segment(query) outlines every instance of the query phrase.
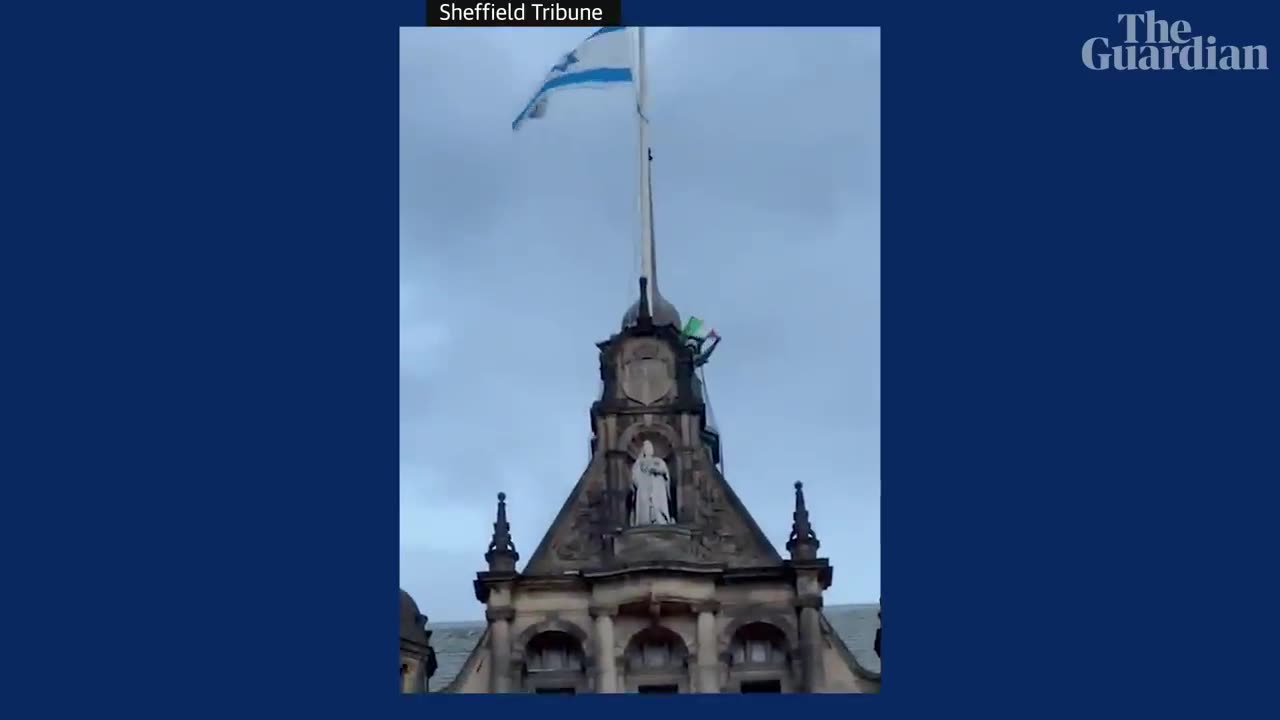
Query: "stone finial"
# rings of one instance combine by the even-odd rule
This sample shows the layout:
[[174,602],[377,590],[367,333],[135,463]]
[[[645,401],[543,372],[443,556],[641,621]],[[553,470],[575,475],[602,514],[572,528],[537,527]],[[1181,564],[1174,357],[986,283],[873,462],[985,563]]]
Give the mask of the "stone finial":
[[791,555],[792,560],[815,560],[820,544],[810,524],[808,512],[806,508],[801,482],[795,482],[795,510],[793,514],[793,527],[790,538],[786,544],[786,548]]
[[516,562],[520,559],[510,535],[510,527],[507,520],[506,513],[505,493],[499,491],[498,496],[497,516],[492,539],[485,556],[490,572],[514,572]]

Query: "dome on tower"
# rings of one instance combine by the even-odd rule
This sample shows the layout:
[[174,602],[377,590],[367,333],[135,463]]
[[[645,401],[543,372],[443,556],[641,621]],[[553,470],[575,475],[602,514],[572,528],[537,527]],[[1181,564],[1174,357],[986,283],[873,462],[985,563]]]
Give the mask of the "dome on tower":
[[420,612],[415,602],[408,593],[400,589],[400,633],[401,639],[422,645],[428,645],[428,636],[425,630],[426,618]]
[[[655,288],[653,294],[653,306],[651,310],[654,326],[671,325],[679,329],[682,325],[680,315],[676,308],[659,293]],[[637,299],[625,313],[622,323],[622,330],[635,326],[638,322],[640,310],[640,303]]]

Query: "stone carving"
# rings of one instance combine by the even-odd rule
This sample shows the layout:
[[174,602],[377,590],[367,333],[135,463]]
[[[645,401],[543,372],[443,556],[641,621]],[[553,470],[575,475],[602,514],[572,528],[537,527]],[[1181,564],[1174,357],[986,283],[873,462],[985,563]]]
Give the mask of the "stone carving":
[[[629,450],[616,450],[609,463],[617,475],[606,493],[604,474],[595,476],[579,493],[553,534],[546,548],[551,562],[531,561],[530,569],[537,574],[621,562],[625,563],[661,561],[705,563],[741,567],[763,566],[781,562],[776,552],[756,527],[710,460],[696,453],[692,461],[685,455],[677,466],[669,452],[681,453],[681,448],[671,450],[665,437],[644,432],[626,440],[636,452],[632,461]],[[656,522],[648,522],[649,502],[656,511]],[[679,492],[678,508],[671,492]]]
[[633,493],[635,498],[630,520],[631,526],[668,525],[675,523],[672,516],[670,499],[671,485],[670,474],[666,463],[660,458],[655,456],[653,445],[649,440],[644,440],[640,455],[632,467],[631,476]]
[[769,547],[763,545],[751,527],[749,518],[736,509],[729,496],[730,491],[707,461],[697,460],[694,466],[694,481],[698,490],[695,520],[698,532],[696,554],[699,560],[707,560],[726,563],[732,566],[749,566],[759,564],[768,564],[777,560]]
[[728,505],[723,496],[703,472],[699,471],[697,479],[700,490],[697,515],[700,534],[698,538],[697,554],[701,560],[716,556],[732,556],[737,549],[730,526],[729,511]]
[[642,405],[652,405],[668,396],[674,385],[674,375],[668,355],[658,343],[651,341],[635,342],[630,348],[622,365],[621,382],[623,393],[630,399]]
[[603,493],[598,488],[587,488],[582,497],[573,509],[567,534],[556,541],[553,549],[557,558],[563,561],[584,561],[599,560],[603,558],[605,549],[603,526],[605,519],[605,501]]
[[644,562],[683,562],[697,559],[693,549],[692,537],[693,533],[690,529],[674,525],[652,525],[628,528],[616,537],[617,556],[623,563]]

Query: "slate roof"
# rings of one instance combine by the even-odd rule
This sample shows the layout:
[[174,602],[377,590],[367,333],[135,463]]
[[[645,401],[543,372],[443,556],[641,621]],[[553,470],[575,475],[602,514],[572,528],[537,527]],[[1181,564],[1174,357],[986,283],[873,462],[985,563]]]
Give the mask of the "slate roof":
[[483,621],[470,622],[432,623],[428,626],[433,632],[431,639],[432,645],[435,650],[438,666],[436,671],[429,681],[429,692],[436,692],[445,689],[461,670],[464,664],[484,632],[487,624]]
[[875,637],[879,622],[877,615],[880,605],[873,604],[826,606],[822,612],[832,627],[862,668],[879,674],[881,669],[881,660],[874,650]]
[[[474,622],[430,623],[429,628],[433,631],[431,642],[436,652],[438,667],[436,672],[429,682],[430,692],[437,692],[446,688],[459,672],[484,632],[486,625],[483,621]],[[875,634],[878,624],[877,613],[879,606],[875,604],[857,604],[853,605],[828,605],[823,610],[823,614],[861,666],[876,673],[880,672],[880,659],[873,650]]]

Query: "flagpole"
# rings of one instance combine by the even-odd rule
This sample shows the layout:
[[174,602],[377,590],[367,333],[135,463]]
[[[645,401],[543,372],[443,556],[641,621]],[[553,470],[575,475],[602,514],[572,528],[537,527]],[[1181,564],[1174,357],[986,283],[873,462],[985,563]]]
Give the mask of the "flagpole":
[[647,280],[647,303],[650,308],[654,308],[653,298],[657,292],[656,262],[653,232],[653,218],[649,140],[647,113],[647,85],[645,51],[644,27],[636,27],[636,79],[635,84],[638,133],[639,173],[639,207],[641,230],[641,276]]

